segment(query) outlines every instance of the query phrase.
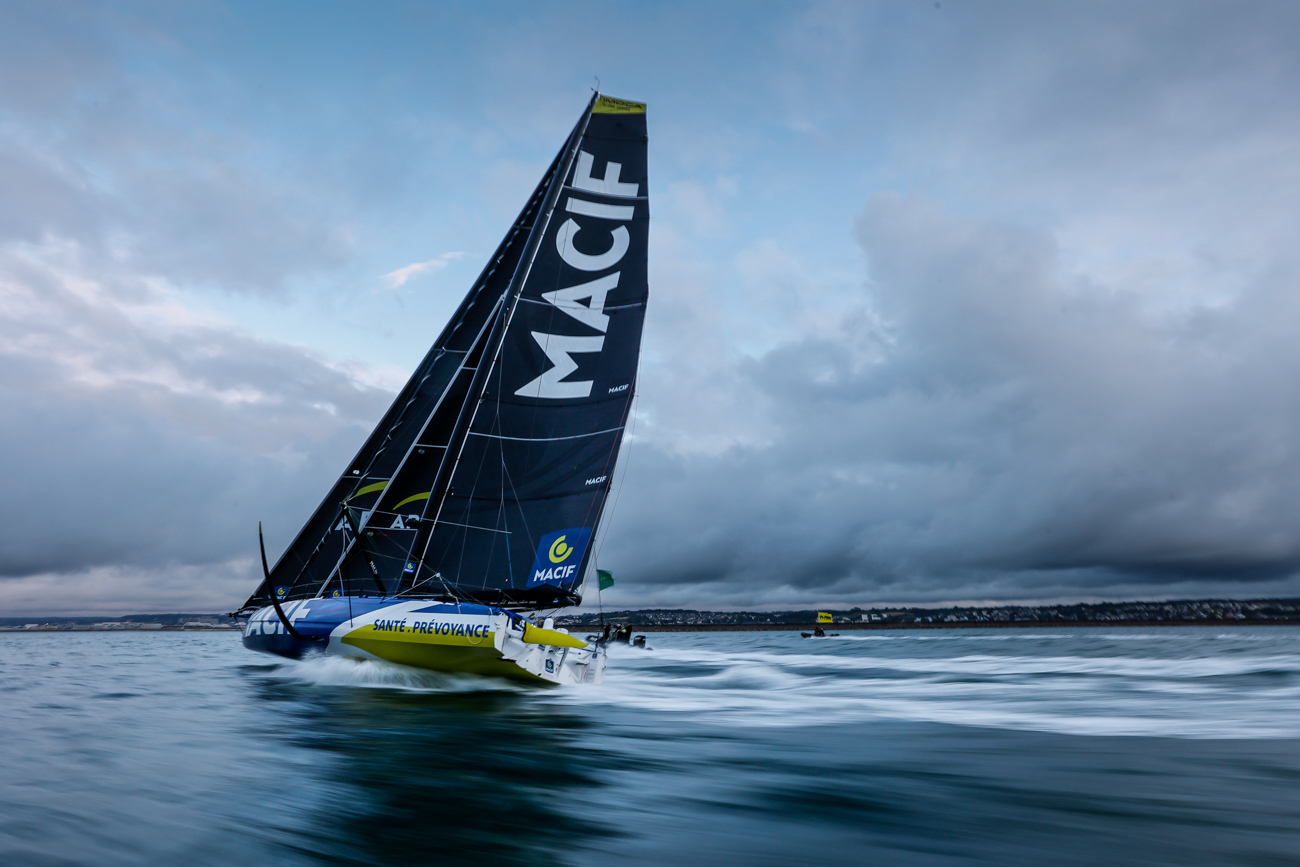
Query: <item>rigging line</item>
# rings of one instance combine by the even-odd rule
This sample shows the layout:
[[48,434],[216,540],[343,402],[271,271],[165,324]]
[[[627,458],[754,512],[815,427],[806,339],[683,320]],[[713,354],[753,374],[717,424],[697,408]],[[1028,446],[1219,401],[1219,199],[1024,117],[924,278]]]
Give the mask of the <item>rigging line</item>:
[[[565,147],[567,154],[557,165],[557,174],[553,176],[541,209],[542,225],[534,225],[537,241],[534,246],[531,233],[525,249],[527,259],[523,274],[516,285],[513,281],[505,294],[511,296],[516,302],[526,285],[539,248],[545,237],[563,181],[570,171],[590,119],[595,101],[593,97],[583,117],[580,130],[576,128],[570,140]],[[517,307],[517,303],[511,303],[489,365],[488,374],[496,366]],[[427,554],[433,533],[445,502],[447,486],[444,485],[432,527],[426,540],[422,558]],[[455,462],[448,477],[448,484],[454,476],[468,438],[463,436]],[[478,399],[465,430],[472,429],[474,420],[482,401]],[[475,389],[475,383],[470,384],[471,397]]]
[[[535,431],[539,413],[541,409],[540,405],[535,402],[530,409],[528,416],[528,429],[530,434]],[[520,513],[528,539],[530,549],[536,549],[537,543],[532,534],[522,507]],[[503,474],[508,482],[514,495],[516,502],[522,502],[518,494],[517,489],[504,463],[503,456]],[[550,334],[554,331],[554,318],[556,312],[552,304],[552,309],[548,311],[550,318],[546,326],[547,342],[548,347]],[[533,448],[532,443],[539,440],[530,436],[525,440],[530,444],[525,448],[524,459],[525,464],[531,461]],[[560,280],[560,269],[556,269],[555,278],[553,289],[558,291]],[[498,417],[501,391],[499,387],[498,392]],[[539,382],[538,387],[538,395],[535,399],[539,398],[541,386]],[[503,381],[504,376],[503,363],[501,376]],[[525,576],[525,591],[527,588],[527,576]],[[579,138],[579,147],[582,145]],[[544,353],[547,347],[543,346]]]
[[[508,523],[506,516],[505,481],[504,482],[505,467],[504,446],[499,439],[498,444],[498,456],[501,468],[501,474],[498,485],[500,492],[497,521],[506,526],[508,535]],[[500,426],[500,406],[502,389],[504,378],[504,365],[498,365],[497,372],[496,414],[494,425],[499,432]],[[513,589],[515,581],[511,551],[511,540],[506,538],[507,572],[505,585],[507,589]]]
[[[538,250],[543,242],[561,192],[564,186],[564,180],[572,168],[575,153],[579,150],[591,117],[591,110],[595,103],[594,96],[583,118],[580,131],[575,129],[576,134],[570,143],[565,143],[569,153],[559,174],[553,181],[558,180],[558,188],[553,196],[548,192],[551,203],[544,215],[538,245],[533,250],[514,296],[514,303],[511,307],[503,331],[502,339],[498,346],[491,362],[494,367],[498,366],[501,352],[504,345],[504,338],[512,322],[515,313],[535,261]],[[559,286],[559,269],[556,270],[555,287]]]
[[455,602],[459,605],[463,602],[476,605],[482,605],[482,603],[467,592],[461,590],[447,583],[439,571],[431,574],[429,578],[419,582],[414,583],[405,593],[413,592],[418,585],[437,578],[447,595]]
[[[479,348],[481,341],[485,340],[490,328],[499,314],[499,309],[502,299],[498,298],[494,303],[489,316],[480,328],[469,351],[465,353],[457,370],[427,418],[393,474],[394,479],[406,465],[412,453],[419,445],[434,418],[438,413],[456,381],[467,368],[470,361],[474,356],[474,349]],[[419,537],[419,532],[413,537],[407,552],[407,562],[412,562],[414,549]],[[443,449],[443,454],[439,462],[439,470],[448,457],[449,451],[448,446],[434,446]],[[427,500],[420,516],[422,525],[427,516],[429,502]],[[466,401],[473,382],[473,377],[466,389]],[[481,351],[480,360],[475,362],[475,369],[481,362]]]
[[[514,244],[521,231],[533,221],[538,207],[549,187],[549,181],[542,183],[525,204],[505,238],[498,247],[492,260],[475,282],[472,301],[462,305],[455,323],[440,336],[439,343],[445,343],[451,340],[469,320],[471,314],[481,302],[484,291],[490,284],[493,276],[511,253]],[[419,448],[420,442],[450,394],[455,390],[458,380],[466,370],[474,371],[478,368],[468,366],[476,348],[482,353],[481,347],[485,335],[497,320],[499,306],[502,299],[498,295],[468,349],[453,351],[462,357],[456,371],[448,381],[412,442],[391,475],[395,478],[408,463],[413,449]],[[407,553],[406,562],[410,562],[419,533],[417,532]],[[561,159],[558,154],[547,175],[552,176]],[[422,521],[427,515],[422,511]],[[467,385],[466,394],[471,389]]]
[[[530,549],[536,550],[537,545],[537,541],[531,532],[526,516],[522,508],[520,510],[520,518],[524,525],[524,531],[528,541]],[[510,484],[511,490],[514,495],[516,502],[523,502],[517,493],[517,489],[509,472],[503,461],[503,473],[507,482]]]
[[[505,509],[505,489],[506,467],[504,457],[504,451],[502,450],[501,460],[502,476],[502,480],[501,489],[502,493],[501,502],[501,518],[503,525],[507,528],[506,532],[509,533]],[[511,540],[507,540],[506,544],[507,562],[510,589],[514,589],[515,575],[513,568],[511,545]]]
[[[472,476],[473,480],[468,499],[472,502],[475,498],[486,461],[487,453],[486,448],[482,455],[479,466]],[[468,534],[462,534],[457,572],[458,577],[463,573],[465,554],[468,544]],[[447,491],[444,495],[444,500],[450,496],[456,480],[455,473],[452,474]],[[486,590],[486,574],[482,582],[481,589]],[[489,552],[488,567],[490,569],[492,556]],[[471,504],[467,504],[467,512]],[[462,454],[464,446],[462,444]]]
[[419,447],[420,442],[428,428],[462,373],[469,369],[468,365],[473,353],[473,349],[484,336],[491,323],[495,318],[498,300],[489,312],[487,319],[476,336],[471,348],[464,353],[457,368],[440,395],[401,460],[390,476],[394,480],[408,461],[413,450]]
[[[577,134],[568,162],[558,180],[560,188],[564,188],[564,181],[572,165],[572,156],[580,147],[586,131],[595,97],[593,97],[593,102],[589,104],[588,111],[584,118],[581,132]],[[533,258],[530,262],[516,294],[515,303],[511,310],[506,325],[505,333],[508,333],[520,300],[524,300],[523,294],[538,249],[534,249]],[[497,356],[493,360],[493,369],[498,373],[498,386],[496,400],[497,418],[499,422],[500,406],[504,376],[504,361],[499,348]],[[546,215],[538,248],[545,239],[545,231],[549,226],[550,220],[559,197],[558,192],[552,200],[552,208]],[[529,416],[529,432],[535,430],[539,406],[535,403]],[[543,346],[544,353],[548,350],[550,332],[554,331],[554,308],[550,312],[552,319],[547,328],[547,344]],[[554,287],[558,291],[560,279],[560,269],[556,269]],[[533,448],[530,444],[525,451],[525,461],[530,460]],[[538,386],[538,397],[540,396],[541,382]],[[503,333],[501,347],[503,347],[505,338]]]
[[[431,570],[428,578],[421,580],[413,579],[412,587],[395,595],[400,596],[412,593],[419,586],[436,578],[441,585],[447,596],[458,603],[462,601],[462,596],[473,604],[480,604],[467,594],[461,594],[443,578],[441,573]],[[424,568],[423,561],[420,568]],[[418,569],[416,576],[418,578]]]
[[[509,252],[514,239],[533,215],[538,204],[544,200],[544,189],[550,189],[545,185],[539,185],[513,223],[511,230],[495,251],[493,259],[485,268],[466,297],[457,308],[456,321],[445,328],[422,361],[416,373],[423,368],[426,372],[412,392],[414,397],[433,372],[433,367],[447,350],[446,346],[460,330],[478,304],[481,296],[492,275]],[[327,528],[321,539],[290,585],[292,592],[308,569],[330,532]],[[277,563],[277,569],[287,553],[293,552],[295,559],[302,559],[296,552],[298,544],[312,522],[310,520],[297,534]],[[346,466],[351,467],[362,456],[370,439]],[[313,518],[334,494],[333,489],[313,514]],[[557,154],[551,168],[550,173],[562,163],[561,156]],[[332,528],[334,521],[332,517],[327,526]],[[391,427],[385,445],[392,434]],[[414,374],[407,386],[415,379]],[[495,318],[490,314],[488,320]]]
[[[293,592],[309,569],[329,538],[339,514],[335,513],[326,524],[326,529],[310,554],[306,559],[292,581],[288,585],[286,598],[290,598]],[[306,526],[304,526],[277,562],[276,569],[278,569],[281,563],[288,554],[293,551],[298,540],[306,530]],[[324,505],[324,501],[317,508],[317,513]],[[330,578],[327,574],[326,584]],[[319,590],[315,598],[319,598]]]
[[[501,364],[489,370],[485,379],[485,391],[490,386],[493,372],[497,373],[497,383],[495,405],[495,414],[489,426],[489,430],[500,430],[500,405],[501,383],[503,373]],[[496,553],[494,545],[490,549],[484,569],[480,589],[486,591]],[[483,474],[490,447],[483,450],[483,455],[470,496],[471,502],[478,489],[478,485]],[[504,489],[499,484],[500,492],[497,523],[502,520],[504,508]],[[512,582],[512,576],[509,572],[509,552],[510,540],[506,538],[507,560],[507,584]],[[465,535],[462,545],[462,559],[468,540],[468,534]],[[468,442],[468,434],[473,434],[471,429],[467,434],[466,445]]]
[[[481,346],[476,342],[479,353],[475,365],[475,372],[467,386],[464,400],[461,404],[447,447],[444,451],[430,493],[439,488],[437,507],[433,516],[419,561],[422,563],[426,557],[449,491],[453,490],[453,484],[467,440],[468,430],[473,424],[482,399],[474,396],[482,390],[476,387],[488,346],[496,334],[509,292],[509,287],[497,300],[490,322],[484,324],[484,329],[491,325],[491,329]],[[451,455],[451,445],[455,440],[457,430],[461,428],[460,421],[464,416],[467,405],[471,399],[475,401],[474,408],[470,415],[465,429],[467,434],[462,437],[454,459],[444,481],[444,470]],[[428,509],[433,497],[426,501],[422,514],[422,524],[428,513]],[[412,554],[419,539],[418,535],[413,539],[410,550]],[[481,373],[485,380],[490,374],[490,369]],[[500,339],[504,340],[504,328]]]
[[[346,530],[340,530],[343,536],[344,549],[335,565],[330,571],[318,590],[315,598],[321,598],[336,574],[339,576],[340,590],[345,592],[342,576],[341,567],[350,549],[351,544],[347,536]],[[332,532],[333,526],[330,527]]]
[[[472,508],[472,503],[475,498],[482,475],[487,456],[486,448],[482,455],[479,466],[472,476],[473,480],[470,490],[466,507],[466,513]],[[468,534],[462,534],[459,556],[459,562],[457,566],[457,577],[460,578],[464,571],[465,554],[468,544]],[[456,468],[453,472],[443,496],[444,503],[454,489],[456,482],[456,476],[459,469],[459,459]],[[487,574],[490,570],[494,552],[490,550],[486,569],[480,589],[487,590]],[[470,422],[471,427],[477,417],[477,411],[482,402],[482,398],[480,398]],[[466,439],[462,442],[461,451],[462,456],[468,441],[468,435],[473,432],[466,430]],[[484,379],[490,378],[493,370],[489,369]],[[430,541],[437,527],[430,531]],[[498,415],[494,421],[499,422],[499,410]],[[453,522],[440,522],[448,525]],[[479,364],[483,364],[481,358]],[[485,383],[485,389],[489,383]]]
[[[412,397],[403,408],[397,420],[389,428],[385,438],[367,465],[366,472],[355,480],[352,489],[352,493],[348,497],[355,496],[356,491],[361,483],[368,475],[379,455],[385,451],[388,443],[392,438],[393,432],[401,422],[410,406],[414,402],[420,388],[432,373],[431,365],[428,373],[426,373],[412,391]],[[302,579],[307,573],[311,565],[329,537],[331,530],[338,515],[336,513],[326,524],[327,529],[324,532],[311,553],[304,562],[299,559],[302,563],[301,567],[295,577],[288,585],[286,593],[286,598],[290,597]],[[293,541],[281,557],[282,562],[286,556],[292,552],[296,558],[295,549],[298,541],[306,530],[306,526],[299,532]],[[352,463],[356,461],[365,450],[366,446],[364,444],[362,448],[348,465],[352,467]],[[345,474],[340,478],[351,478],[347,475],[345,469]],[[280,565],[280,561],[277,561],[277,569]],[[436,362],[436,356],[433,361]],[[318,507],[318,511],[322,507]],[[322,502],[321,506],[325,504]],[[317,595],[319,598],[319,591]]]
[[357,541],[356,545],[372,574],[373,579],[383,598],[388,594],[380,578],[378,568],[370,557],[365,548],[364,540],[361,535],[361,530],[346,503],[341,506],[345,518]]
[[635,408],[639,403],[639,393],[634,392],[632,401],[630,402],[631,430],[628,442],[628,449],[626,457],[623,463],[623,471],[613,501],[607,514],[606,532],[601,537],[596,553],[597,560],[609,535],[609,528],[612,524],[621,492],[627,476],[632,452],[632,447],[635,441],[635,429],[638,417]]

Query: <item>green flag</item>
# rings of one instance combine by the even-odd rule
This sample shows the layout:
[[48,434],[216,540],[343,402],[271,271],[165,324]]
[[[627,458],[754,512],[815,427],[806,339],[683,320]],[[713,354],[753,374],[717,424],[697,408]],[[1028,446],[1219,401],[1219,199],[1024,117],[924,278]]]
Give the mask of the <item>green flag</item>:
[[603,590],[608,589],[614,585],[614,580],[612,574],[607,571],[597,569],[598,581],[598,586],[599,590]]

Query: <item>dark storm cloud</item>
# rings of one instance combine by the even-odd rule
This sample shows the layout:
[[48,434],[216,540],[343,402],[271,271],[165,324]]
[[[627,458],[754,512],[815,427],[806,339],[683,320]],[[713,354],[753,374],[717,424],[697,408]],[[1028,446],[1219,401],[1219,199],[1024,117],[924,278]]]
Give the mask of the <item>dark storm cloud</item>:
[[[810,160],[863,150],[860,168],[880,189],[900,185],[912,195],[875,194],[855,225],[869,281],[856,292],[831,286],[795,241],[768,241],[798,268],[753,247],[755,266],[742,303],[716,312],[704,287],[721,281],[677,262],[659,269],[641,387],[642,426],[603,561],[625,573],[616,603],[713,604],[1261,593],[1300,591],[1298,404],[1295,335],[1300,264],[1294,253],[1300,189],[1299,55],[1289,49],[1300,29],[1293,5],[1149,4],[1143,6],[944,3],[930,25],[865,4],[819,4],[784,32],[787,51],[773,68],[787,125],[808,135]],[[809,209],[834,199],[836,186],[805,187],[802,163],[761,178]],[[775,327],[785,333],[758,351],[736,352],[724,335]],[[684,242],[659,228],[657,253],[679,255]],[[692,448],[680,432],[703,430],[715,445]]]
[[634,450],[605,562],[621,564],[642,599],[665,602],[679,592],[721,603],[737,600],[778,603],[810,598],[846,600],[1021,597],[1169,591],[1215,585],[1219,591],[1256,592],[1296,573],[1300,551],[1294,527],[1300,512],[1300,421],[1297,268],[1283,263],[1227,303],[1172,312],[1149,310],[1134,293],[1068,275],[1048,234],[947,215],[923,201],[887,194],[875,197],[858,221],[858,237],[870,263],[870,284],[858,308],[842,313],[835,326],[776,347],[744,368],[752,400],[763,404],[767,445],[734,447],[716,455],[681,455],[650,442]]

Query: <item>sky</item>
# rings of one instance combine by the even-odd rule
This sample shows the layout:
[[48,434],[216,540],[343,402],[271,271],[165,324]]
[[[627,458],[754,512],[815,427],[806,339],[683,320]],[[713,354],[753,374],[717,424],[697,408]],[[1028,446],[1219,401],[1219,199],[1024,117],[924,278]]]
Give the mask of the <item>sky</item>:
[[1004,3],[967,0],[800,3],[19,3],[0,5],[0,434],[8,493],[0,502],[0,615],[234,610],[259,583],[255,526],[262,520],[273,559],[315,507],[445,323],[583,110],[592,89],[649,104],[650,296],[634,419],[598,559],[617,578],[604,607],[764,608],[921,603],[1300,595],[1300,6],[1288,2]]

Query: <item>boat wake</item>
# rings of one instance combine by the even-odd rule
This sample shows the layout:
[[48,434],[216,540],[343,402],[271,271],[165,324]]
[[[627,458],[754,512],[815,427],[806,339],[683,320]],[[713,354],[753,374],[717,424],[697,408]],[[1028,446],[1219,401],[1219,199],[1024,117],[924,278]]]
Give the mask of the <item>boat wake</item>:
[[1078,735],[1240,739],[1300,738],[1300,656],[1294,639],[1281,633],[1177,634],[1169,632],[1105,634],[1060,630],[1052,633],[855,636],[808,645],[795,635],[770,634],[746,637],[657,634],[653,653],[617,645],[609,647],[610,664],[603,683],[540,691],[502,679],[422,670],[381,661],[322,655],[278,663],[269,676],[310,686],[432,693],[508,692],[584,714],[622,710],[687,716],[694,722],[723,726],[784,727],[875,721],[923,722]]
[[755,640],[660,634],[653,655],[613,648],[606,680],[600,687],[559,691],[545,700],[689,715],[693,720],[730,726],[801,726],[873,720],[928,722],[1085,735],[1271,739],[1300,737],[1300,657],[1289,638],[1279,645],[1242,633],[1240,645],[1227,650],[1217,636],[1199,635],[1187,643],[1166,632],[1149,636],[1147,646],[1124,635],[1122,650],[1111,645],[1115,636],[1077,633],[998,636],[1002,653],[982,635],[937,642],[937,636],[905,636],[810,643],[772,634]]
[[271,673],[272,677],[312,686],[394,690],[425,693],[510,692],[524,691],[524,687],[501,678],[484,677],[470,674],[438,672],[375,660],[320,654],[316,654],[299,660],[282,660]]

